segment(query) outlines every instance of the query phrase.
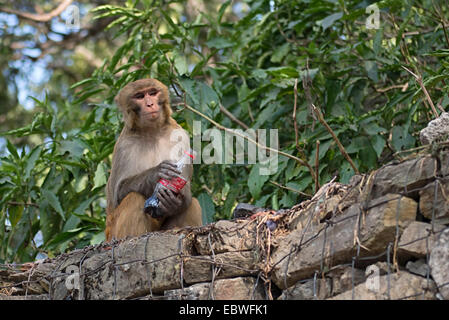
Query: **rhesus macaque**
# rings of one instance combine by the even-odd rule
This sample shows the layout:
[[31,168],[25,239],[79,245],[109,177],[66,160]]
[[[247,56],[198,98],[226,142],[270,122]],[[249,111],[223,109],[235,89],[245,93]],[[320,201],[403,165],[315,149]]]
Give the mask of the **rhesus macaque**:
[[[192,164],[185,165],[181,173],[177,170],[175,163],[190,147],[189,136],[177,123],[171,116],[172,111],[170,106],[168,88],[156,79],[142,79],[128,84],[120,91],[115,100],[123,115],[125,125],[114,147],[111,173],[106,187],[107,199],[106,240],[109,241],[113,238],[119,239],[129,236],[137,236],[147,232],[186,226],[200,226],[202,222],[201,208],[196,198],[192,197],[190,187],[193,171]],[[145,200],[152,195],[157,182],[162,178],[170,180],[179,174],[187,179],[187,183],[178,194],[164,187],[158,192],[159,206],[159,218],[154,218],[143,211]]]

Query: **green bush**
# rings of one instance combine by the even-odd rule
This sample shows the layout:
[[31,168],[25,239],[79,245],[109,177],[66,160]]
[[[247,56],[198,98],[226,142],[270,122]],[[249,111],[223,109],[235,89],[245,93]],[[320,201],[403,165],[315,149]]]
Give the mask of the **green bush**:
[[[444,29],[448,8],[437,1],[379,1],[380,25],[378,29],[366,29],[365,22],[369,15],[365,10],[370,1],[282,1],[249,0],[247,13],[238,20],[232,13],[232,1],[223,2],[215,11],[199,13],[194,21],[183,21],[180,8],[183,1],[128,1],[125,7],[106,5],[94,9],[97,18],[116,17],[110,27],[124,43],[91,77],[73,85],[77,92],[76,99],[65,105],[51,105],[48,101],[36,102],[38,112],[29,126],[5,133],[10,136],[40,135],[44,143],[19,150],[8,141],[8,155],[1,159],[0,174],[0,243],[0,261],[26,261],[34,259],[40,250],[52,255],[62,251],[102,242],[105,216],[104,188],[110,167],[110,157],[116,137],[121,129],[120,118],[112,99],[128,81],[146,77],[156,77],[171,87],[175,119],[192,134],[192,121],[199,120],[203,130],[215,127],[207,118],[227,128],[252,129],[279,129],[279,149],[292,157],[279,156],[278,172],[270,176],[257,175],[257,165],[196,165],[192,189],[202,205],[205,222],[229,218],[237,202],[248,202],[277,209],[298,203],[314,193],[316,185],[310,169],[315,170],[316,146],[319,140],[319,183],[324,184],[337,175],[337,181],[347,183],[355,171],[338,148],[334,139],[312,110],[312,103],[324,114],[324,119],[338,138],[360,172],[367,172],[394,158],[397,152],[416,147],[419,130],[434,116],[418,82],[404,67],[420,76],[438,111],[446,109],[449,102],[446,78],[449,71],[449,40]],[[40,230],[44,242],[39,246],[33,241]],[[80,117],[79,108],[90,104],[91,109]],[[208,118],[203,117],[184,107],[185,103]],[[226,108],[238,121],[226,115]],[[296,119],[292,115],[296,105]]]

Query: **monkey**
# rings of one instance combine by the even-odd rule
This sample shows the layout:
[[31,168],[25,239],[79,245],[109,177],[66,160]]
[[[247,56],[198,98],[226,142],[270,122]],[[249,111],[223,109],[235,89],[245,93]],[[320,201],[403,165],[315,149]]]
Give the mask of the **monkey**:
[[[172,117],[168,89],[164,84],[155,79],[140,79],[126,85],[114,98],[123,116],[124,126],[115,144],[112,159],[111,172],[106,185],[107,209],[105,236],[107,241],[124,238],[130,236],[138,236],[148,232],[187,226],[202,226],[202,213],[198,200],[192,196],[190,188],[193,172],[192,164],[185,165],[181,173],[174,163],[179,159],[183,151],[190,150],[190,143],[188,134]],[[161,179],[170,180],[180,174],[188,181],[178,194],[166,188],[160,189],[157,196],[159,200],[158,216],[154,217],[144,212],[144,201],[152,195],[157,183]]]

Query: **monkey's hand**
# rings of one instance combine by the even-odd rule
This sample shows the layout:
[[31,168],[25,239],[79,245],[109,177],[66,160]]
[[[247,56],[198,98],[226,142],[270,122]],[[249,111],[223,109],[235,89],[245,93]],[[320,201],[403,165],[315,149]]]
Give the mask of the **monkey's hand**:
[[147,180],[148,181],[150,185],[155,186],[157,182],[161,179],[171,180],[172,179],[178,176],[182,172],[177,169],[177,168],[176,164],[171,161],[165,160],[160,163],[160,164],[153,168],[148,171]]
[[176,215],[184,210],[184,195],[181,193],[175,193],[167,188],[163,188],[158,191],[159,206],[160,212],[162,216],[166,217]]
[[178,170],[176,165],[173,161],[164,160],[157,166],[158,176],[158,180],[163,179],[170,180],[173,178],[177,177],[181,172],[182,171]]

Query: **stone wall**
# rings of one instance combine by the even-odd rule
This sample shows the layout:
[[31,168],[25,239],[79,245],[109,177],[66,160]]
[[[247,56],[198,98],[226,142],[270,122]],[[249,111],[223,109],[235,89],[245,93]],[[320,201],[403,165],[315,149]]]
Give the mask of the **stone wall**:
[[175,231],[149,233],[140,237],[88,247],[38,262],[16,266],[0,266],[0,299],[253,299],[449,299],[449,152],[437,152],[436,156],[425,154],[400,162],[389,164],[368,175],[354,177],[348,185],[332,182],[322,186],[314,197],[291,208],[277,211],[261,210],[251,216],[230,221],[221,221],[198,228],[187,228]]

